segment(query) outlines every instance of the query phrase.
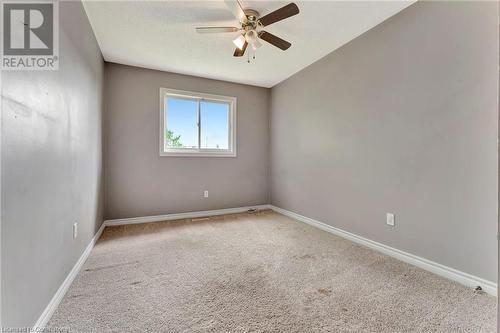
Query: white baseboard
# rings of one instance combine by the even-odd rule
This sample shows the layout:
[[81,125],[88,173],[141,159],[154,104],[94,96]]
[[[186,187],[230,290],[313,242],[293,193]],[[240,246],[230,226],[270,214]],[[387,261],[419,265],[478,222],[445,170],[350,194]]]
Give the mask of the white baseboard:
[[468,287],[474,287],[479,286],[490,295],[497,296],[497,284],[493,282],[484,279],[458,270],[417,256],[388,246],[371,240],[337,228],[324,223],[298,214],[269,204],[269,208],[281,214],[331,233],[388,255],[402,261],[431,272],[441,276],[460,283]]
[[213,216],[246,212],[250,209],[269,209],[269,205],[257,205],[255,206],[251,206],[234,208],[214,210],[180,213],[151,216],[119,219],[107,220],[104,222],[105,226],[115,226],[132,224],[136,224],[165,221],[181,219],[194,218]]
[[41,331],[47,324],[63,298],[75,278],[81,269],[86,260],[90,254],[95,244],[100,237],[105,227],[103,222],[101,226],[90,242],[82,254],[77,262],[67,276],[35,324],[32,331],[36,332]]

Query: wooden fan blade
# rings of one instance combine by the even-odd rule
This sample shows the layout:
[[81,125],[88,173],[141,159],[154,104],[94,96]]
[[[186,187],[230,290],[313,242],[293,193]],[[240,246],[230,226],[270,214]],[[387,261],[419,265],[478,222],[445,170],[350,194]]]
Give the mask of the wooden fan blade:
[[236,48],[234,53],[233,56],[238,57],[239,57],[243,56],[245,52],[248,45],[248,44],[249,43],[245,42],[242,49]]
[[287,5],[262,17],[258,20],[262,26],[267,26],[274,23],[295,15],[299,13],[299,9],[297,5],[295,3],[291,3]]
[[291,45],[292,44],[272,34],[265,31],[260,31],[258,35],[259,37],[260,38],[273,45],[281,49],[282,50],[287,50]]
[[239,21],[240,22],[245,22],[247,21],[247,17],[240,2],[237,0],[225,0],[226,5],[233,14]]
[[235,32],[239,30],[239,28],[235,27],[197,27],[196,30],[196,32],[201,33],[218,33],[231,32]]

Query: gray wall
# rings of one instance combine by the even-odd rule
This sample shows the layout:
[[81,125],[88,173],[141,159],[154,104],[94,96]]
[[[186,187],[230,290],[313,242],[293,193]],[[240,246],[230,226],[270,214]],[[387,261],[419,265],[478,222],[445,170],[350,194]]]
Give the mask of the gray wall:
[[[111,219],[226,208],[269,203],[268,173],[269,114],[268,109],[270,89],[261,88],[115,64],[106,64],[105,156],[106,182],[106,218]],[[159,91],[160,87],[237,97],[237,157],[159,157]],[[209,198],[203,198],[204,189],[209,190]]]
[[[101,54],[83,8],[80,2],[60,2],[60,69],[56,71],[2,72],[2,174],[2,237],[1,241],[2,279],[2,325],[7,326],[23,327],[33,325],[49,302],[96,232],[103,220],[101,119],[103,107],[102,96],[104,66]],[[75,221],[79,223],[79,235],[76,240],[72,240],[72,226]]]
[[[419,2],[273,88],[271,106],[271,202],[275,205],[385,244],[492,281],[497,281],[497,166],[498,2]],[[396,213],[396,228],[391,228],[385,224],[385,212]]]

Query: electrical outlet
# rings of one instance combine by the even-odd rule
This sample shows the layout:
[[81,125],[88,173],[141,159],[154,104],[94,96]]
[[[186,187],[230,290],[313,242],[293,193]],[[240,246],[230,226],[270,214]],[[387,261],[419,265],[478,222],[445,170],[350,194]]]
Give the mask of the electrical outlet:
[[387,213],[386,216],[386,224],[391,226],[395,226],[395,215],[392,213]]
[[78,223],[74,223],[73,226],[73,239],[76,239],[78,234]]
[[208,190],[205,190],[204,193],[204,198],[208,198],[209,195]]

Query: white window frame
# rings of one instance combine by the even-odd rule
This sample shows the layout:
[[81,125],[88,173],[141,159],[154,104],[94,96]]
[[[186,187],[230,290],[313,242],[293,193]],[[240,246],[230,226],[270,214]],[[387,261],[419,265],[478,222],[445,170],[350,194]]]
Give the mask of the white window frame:
[[[205,157],[236,157],[236,111],[237,101],[236,97],[225,96],[209,94],[165,88],[160,88],[160,131],[159,140],[160,156]],[[190,148],[165,148],[165,129],[168,128],[166,115],[168,111],[165,100],[168,96],[203,101],[225,102],[230,105],[228,124],[228,149]],[[200,118],[198,118],[198,136],[199,142],[201,129],[200,124]],[[200,117],[200,110],[198,110],[198,117]]]

